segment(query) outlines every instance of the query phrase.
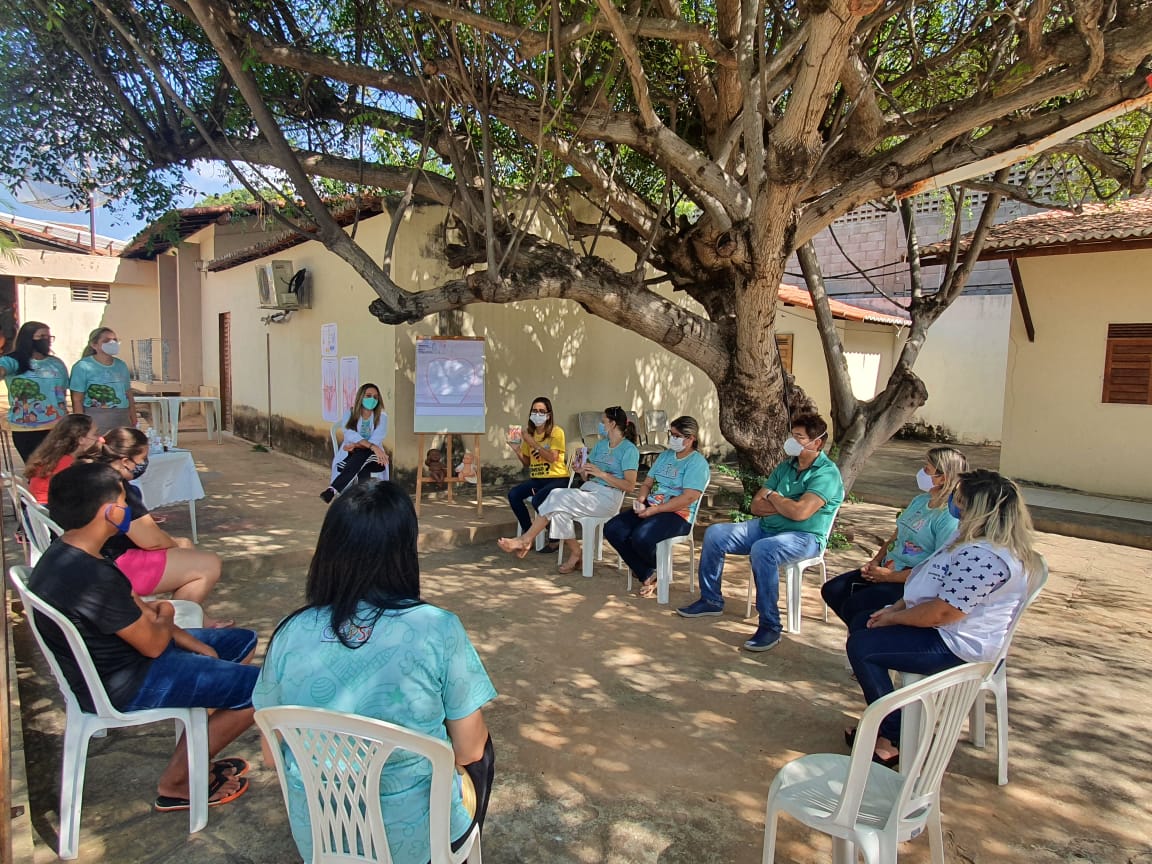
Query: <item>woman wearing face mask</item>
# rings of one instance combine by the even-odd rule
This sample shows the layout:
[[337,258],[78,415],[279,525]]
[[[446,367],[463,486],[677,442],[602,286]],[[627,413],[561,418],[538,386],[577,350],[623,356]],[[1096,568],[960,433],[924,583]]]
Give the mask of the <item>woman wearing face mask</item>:
[[103,440],[98,436],[93,419],[84,414],[68,414],[54,427],[43,442],[25,461],[25,475],[29,488],[36,500],[42,504],[47,504],[50,480],[53,476],[69,467],[79,458],[85,456]]
[[[107,541],[102,551],[127,577],[136,594],[171,593],[175,599],[188,600],[202,605],[220,578],[221,562],[217,554],[195,549],[187,538],[173,538],[157,525],[144,504],[140,490],[131,481],[144,475],[148,465],[149,447],[147,437],[136,428],[118,427],[105,434],[103,444],[81,461],[108,464],[120,474],[125,489],[127,514],[119,533]],[[233,621],[213,621],[205,616],[205,627],[232,627]]]
[[949,511],[947,505],[961,474],[968,470],[967,460],[961,452],[951,447],[937,447],[928,451],[924,465],[917,474],[916,481],[922,494],[913,499],[898,516],[895,532],[870,561],[857,570],[850,571],[826,582],[822,588],[823,601],[847,625],[861,612],[872,612],[901,598],[905,583],[914,568],[943,546],[956,530],[958,521]]
[[92,331],[81,358],[72,369],[70,385],[73,413],[86,413],[93,418],[101,432],[118,427],[131,427],[136,425],[137,419],[135,403],[130,388],[131,376],[127,365],[117,357],[122,349],[114,331],[105,326]]
[[[894,689],[889,670],[930,675],[967,662],[984,662],[996,658],[1027,592],[1029,575],[1042,567],[1040,556],[1034,551],[1030,516],[1017,484],[995,472],[979,469],[962,474],[947,506],[960,521],[954,538],[917,568],[904,587],[904,598],[871,614],[860,614],[851,623],[847,647],[848,659],[869,705]],[[891,767],[898,761],[900,718],[897,712],[882,721],[872,760]],[[846,730],[845,737],[851,747],[856,730]]]
[[509,441],[509,446],[513,448],[522,465],[530,469],[530,479],[514,486],[508,493],[508,500],[523,532],[528,532],[532,521],[525,503],[530,499],[533,510],[539,511],[541,505],[551,491],[568,486],[569,474],[565,458],[565,431],[555,424],[552,405],[548,397],[537,397],[531,404],[528,424],[520,441]]
[[687,534],[700,499],[710,479],[710,468],[705,458],[697,450],[699,424],[691,416],[681,416],[671,422],[668,439],[668,448],[659,455],[637,493],[633,508],[616,516],[605,525],[604,537],[619,553],[641,584],[640,596],[650,598],[656,595],[656,548],[659,543],[670,538]]
[[23,324],[18,331],[13,351],[0,358],[0,377],[6,380],[9,397],[8,417],[13,443],[25,463],[51,430],[67,413],[68,370],[63,361],[51,354],[53,340],[48,325],[40,322],[30,321]]
[[581,548],[575,537],[574,519],[586,516],[610,517],[618,514],[624,495],[635,487],[639,456],[636,440],[636,429],[621,406],[607,408],[602,416],[599,431],[602,437],[593,448],[584,467],[579,470],[587,482],[579,489],[556,489],[543,502],[529,530],[517,538],[502,538],[497,542],[501,549],[523,559],[537,536],[551,524],[552,539],[563,540],[568,544],[569,556],[559,569],[563,573],[573,572],[581,563]]
[[319,495],[327,503],[346,488],[354,479],[364,480],[374,473],[383,473],[383,479],[389,478],[389,458],[382,445],[387,431],[388,415],[383,412],[379,389],[374,384],[365,383],[359,389],[344,428],[342,448],[335,454],[332,464],[330,486]]

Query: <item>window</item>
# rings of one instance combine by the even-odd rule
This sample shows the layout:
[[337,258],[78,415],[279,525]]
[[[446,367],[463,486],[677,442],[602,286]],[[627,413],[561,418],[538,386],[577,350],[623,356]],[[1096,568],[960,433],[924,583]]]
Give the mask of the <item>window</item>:
[[782,365],[785,370],[790,374],[792,373],[793,361],[793,344],[794,334],[777,334],[775,338]]
[[97,302],[106,303],[110,302],[110,290],[108,286],[79,283],[71,283],[71,302]]
[[1135,324],[1109,324],[1108,331],[1102,401],[1108,403],[1152,405],[1152,323]]

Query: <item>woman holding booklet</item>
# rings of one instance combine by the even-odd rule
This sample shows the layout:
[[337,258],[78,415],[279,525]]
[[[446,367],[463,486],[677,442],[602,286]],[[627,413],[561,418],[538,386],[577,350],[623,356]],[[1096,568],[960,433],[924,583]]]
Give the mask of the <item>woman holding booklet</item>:
[[566,541],[570,554],[559,570],[563,573],[573,572],[581,563],[581,549],[575,538],[574,519],[587,516],[615,516],[619,511],[624,495],[635,487],[640,454],[635,444],[636,430],[621,406],[605,409],[600,426],[601,438],[593,448],[586,463],[578,469],[586,481],[580,489],[565,488],[551,491],[538,509],[538,514],[527,531],[517,538],[502,538],[497,542],[501,549],[523,559],[532,545],[536,536],[551,524],[551,538]]
[[551,491],[566,487],[569,481],[569,470],[566,464],[565,435],[563,428],[555,424],[552,403],[544,396],[532,400],[526,432],[519,427],[511,427],[508,441],[522,465],[529,468],[530,479],[515,486],[508,492],[508,501],[524,534],[530,530],[532,523],[527,507],[528,501],[537,512]]

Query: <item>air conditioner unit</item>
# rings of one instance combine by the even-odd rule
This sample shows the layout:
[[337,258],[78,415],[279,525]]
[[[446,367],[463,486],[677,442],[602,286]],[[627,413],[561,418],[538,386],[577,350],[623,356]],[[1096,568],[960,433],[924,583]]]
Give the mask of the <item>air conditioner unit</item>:
[[277,260],[257,265],[259,300],[259,308],[280,309],[295,309],[300,307],[296,297],[296,292],[291,289],[294,273],[292,261]]

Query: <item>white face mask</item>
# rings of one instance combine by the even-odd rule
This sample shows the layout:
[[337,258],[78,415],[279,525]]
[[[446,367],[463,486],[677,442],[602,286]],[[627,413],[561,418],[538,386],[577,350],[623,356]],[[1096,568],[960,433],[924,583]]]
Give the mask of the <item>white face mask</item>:
[[921,492],[929,492],[935,487],[935,479],[924,468],[920,468],[916,476],[917,485]]
[[530,413],[530,420],[533,425],[537,427],[541,427],[548,421],[548,414],[544,413]]
[[793,437],[790,436],[784,443],[783,448],[786,455],[790,457],[798,457],[804,452],[804,446]]
[[686,440],[684,437],[670,436],[668,442],[668,449],[675,453],[682,452],[686,445]]
[[120,349],[120,342],[113,340],[105,343],[101,346],[104,352],[105,353],[111,356],[118,356]]

